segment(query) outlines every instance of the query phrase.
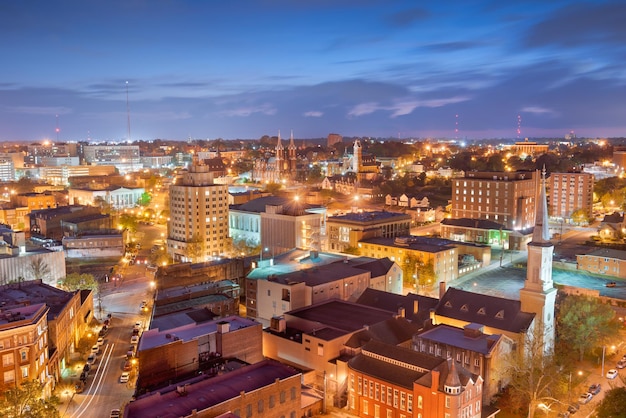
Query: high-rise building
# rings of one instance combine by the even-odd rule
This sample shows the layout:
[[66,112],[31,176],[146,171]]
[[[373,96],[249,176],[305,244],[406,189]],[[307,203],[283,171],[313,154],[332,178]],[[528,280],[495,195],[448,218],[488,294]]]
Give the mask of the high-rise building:
[[452,217],[456,219],[465,218],[490,220],[503,225],[506,229],[521,230],[533,227],[535,222],[535,205],[538,187],[538,176],[533,172],[479,172],[471,171],[466,173],[464,178],[452,179]]
[[200,161],[195,155],[192,163],[187,171],[169,188],[170,196],[170,220],[168,224],[168,230],[167,249],[168,253],[175,261],[191,262],[205,261],[215,257],[221,256],[229,250],[228,205],[228,186],[224,184],[214,184],[214,176],[219,175],[221,168],[207,160]]
[[593,199],[594,177],[592,173],[571,172],[573,173],[552,173],[549,180],[550,197],[549,201],[550,216],[557,217],[566,220],[570,219],[574,211],[579,210],[584,211],[588,218],[592,220],[593,212]]

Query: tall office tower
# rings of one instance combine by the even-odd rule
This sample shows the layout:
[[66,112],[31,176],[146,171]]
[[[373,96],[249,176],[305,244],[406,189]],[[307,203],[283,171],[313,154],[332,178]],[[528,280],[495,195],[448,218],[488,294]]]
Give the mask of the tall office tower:
[[170,186],[170,218],[168,225],[167,251],[175,261],[188,262],[197,262],[206,261],[222,255],[229,250],[228,209],[228,186],[224,184],[214,184],[214,176],[219,176],[218,167],[206,160],[200,161],[195,154],[193,161],[187,172],[177,179],[176,183]]

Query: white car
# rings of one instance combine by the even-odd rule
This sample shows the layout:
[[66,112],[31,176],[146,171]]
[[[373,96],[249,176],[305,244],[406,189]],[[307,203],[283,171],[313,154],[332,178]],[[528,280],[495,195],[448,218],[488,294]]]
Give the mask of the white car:
[[586,393],[579,396],[579,403],[582,404],[586,404],[592,400],[593,396],[591,393]]
[[615,369],[610,369],[606,374],[606,378],[609,379],[614,379],[617,377],[618,373],[619,372]]
[[130,373],[128,372],[123,372],[120,377],[120,383],[127,383],[129,381]]
[[99,337],[97,341],[97,345],[100,346],[102,346],[104,343],[104,339],[103,337]]
[[142,323],[141,321],[137,321],[134,325],[134,329],[140,330],[142,327]]
[[131,344],[135,345],[138,344],[139,338],[137,335],[133,335],[131,338]]
[[91,347],[91,353],[93,354],[97,354],[100,348],[98,344],[96,344]]

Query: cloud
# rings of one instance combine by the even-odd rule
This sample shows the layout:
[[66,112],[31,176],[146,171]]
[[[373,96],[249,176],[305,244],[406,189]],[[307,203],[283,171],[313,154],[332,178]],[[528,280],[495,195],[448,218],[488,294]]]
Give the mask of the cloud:
[[64,115],[72,113],[71,109],[64,107],[47,107],[25,106],[18,106],[16,107],[4,107],[8,112],[24,114],[33,115]]
[[306,117],[321,117],[325,114],[323,112],[319,111],[307,111],[309,112],[305,112],[302,114]]
[[527,106],[522,109],[522,112],[536,114],[540,115],[541,114],[545,114],[551,116],[556,116],[557,112],[553,111],[553,110],[538,106]]
[[236,109],[226,110],[217,113],[221,116],[234,117],[247,117],[257,113],[265,115],[275,115],[277,111],[276,108],[269,104],[262,104],[255,107],[251,106],[241,107]]

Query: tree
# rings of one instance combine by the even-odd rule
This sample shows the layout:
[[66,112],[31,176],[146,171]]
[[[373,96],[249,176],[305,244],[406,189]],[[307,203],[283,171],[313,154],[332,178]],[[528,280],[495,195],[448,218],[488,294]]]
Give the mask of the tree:
[[273,183],[268,183],[265,188],[265,191],[273,195],[275,195],[282,187],[282,185],[281,184],[272,182]]
[[198,262],[202,257],[204,253],[205,243],[199,234],[195,234],[187,243],[186,249],[185,253],[186,257],[192,260],[192,262]]
[[572,212],[571,217],[572,222],[577,225],[588,225],[589,223],[589,217],[587,211],[583,209],[577,209]]
[[616,387],[606,391],[604,397],[595,409],[595,418],[626,418],[626,388],[622,387]]
[[64,278],[59,281],[59,286],[65,290],[70,291],[74,291],[84,289],[89,289],[95,292],[99,289],[99,284],[96,280],[92,274],[82,273],[84,274],[74,273],[70,273]]
[[51,272],[49,267],[47,263],[41,258],[34,258],[31,262],[29,266],[32,275],[35,280],[41,280],[42,282],[50,278]]
[[557,315],[557,328],[559,343],[567,346],[571,350],[577,350],[581,362],[585,353],[617,333],[619,329],[619,323],[615,319],[615,312],[612,307],[601,302],[597,298],[575,295],[566,295],[560,303]]
[[137,231],[138,223],[137,218],[133,215],[128,214],[124,213],[119,216],[118,225],[122,230],[126,229],[130,232],[133,233]]
[[113,209],[112,205],[103,198],[100,196],[98,196],[94,198],[94,206],[99,207],[102,214],[111,214]]
[[2,416],[16,418],[59,418],[59,413],[57,407],[59,404],[59,400],[55,395],[48,398],[43,398],[43,391],[44,385],[36,380],[24,381],[19,387],[14,387],[5,391],[4,397],[0,399],[0,410]]
[[505,362],[505,375],[510,376],[510,381],[507,388],[509,406],[526,413],[528,418],[533,418],[536,411],[542,405],[552,405],[560,402],[558,398],[563,395],[567,387],[564,376],[560,371],[553,355],[547,355],[544,351],[543,340],[540,333],[543,328],[542,323],[535,323],[532,329],[524,337],[524,344],[511,354]]
[[138,205],[144,207],[148,206],[150,203],[152,199],[152,197],[148,192],[144,192],[140,197],[137,202]]

